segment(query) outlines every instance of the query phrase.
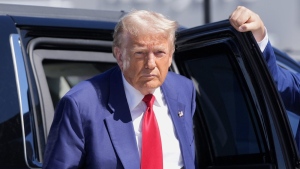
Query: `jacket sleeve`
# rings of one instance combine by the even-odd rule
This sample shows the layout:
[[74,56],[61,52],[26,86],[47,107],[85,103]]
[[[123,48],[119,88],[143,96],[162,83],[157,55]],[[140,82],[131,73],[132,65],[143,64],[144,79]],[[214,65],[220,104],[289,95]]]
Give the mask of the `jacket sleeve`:
[[285,106],[287,110],[291,111],[300,115],[300,74],[296,73],[294,73],[277,65],[276,61],[276,57],[273,49],[270,42],[268,42],[268,43],[264,51],[263,50],[263,55],[267,63],[267,65],[272,75],[279,92],[281,96]]
[[79,168],[83,160],[82,158],[84,153],[84,138],[81,119],[76,102],[69,96],[65,96],[65,97],[61,99],[55,113],[55,115],[49,134],[47,142],[47,146],[44,154],[44,158],[43,169],[51,169],[55,168],[64,169]]

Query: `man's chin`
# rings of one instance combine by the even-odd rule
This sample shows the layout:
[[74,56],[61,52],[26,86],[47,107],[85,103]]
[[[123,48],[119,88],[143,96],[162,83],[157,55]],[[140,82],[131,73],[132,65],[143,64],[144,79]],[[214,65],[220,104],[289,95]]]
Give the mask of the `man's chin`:
[[155,89],[161,86],[161,83],[157,80],[152,80],[147,82],[144,84],[145,89],[146,88],[151,89]]
[[143,94],[145,95],[151,93],[153,93],[155,89],[156,89],[162,85],[159,83],[147,83],[142,86],[144,87],[141,87],[139,91]]

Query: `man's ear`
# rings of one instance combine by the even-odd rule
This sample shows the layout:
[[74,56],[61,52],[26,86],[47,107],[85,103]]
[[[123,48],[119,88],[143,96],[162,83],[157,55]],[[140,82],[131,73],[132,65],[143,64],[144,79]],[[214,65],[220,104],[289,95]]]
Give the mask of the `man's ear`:
[[170,56],[169,60],[168,63],[169,61],[168,66],[170,67],[172,63],[173,58],[173,54],[171,55]]
[[113,51],[114,49],[114,54],[118,64],[121,69],[122,69],[123,59],[122,61],[123,57],[122,59],[122,53],[119,47],[114,47]]

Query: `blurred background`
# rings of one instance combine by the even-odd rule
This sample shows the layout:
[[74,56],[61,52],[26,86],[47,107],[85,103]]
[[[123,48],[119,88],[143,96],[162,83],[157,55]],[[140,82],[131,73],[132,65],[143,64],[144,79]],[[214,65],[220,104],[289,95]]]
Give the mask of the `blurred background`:
[[298,61],[300,61],[300,15],[300,0],[288,0],[284,1],[280,0],[206,0],[0,0],[0,3],[45,6],[72,8],[94,9],[109,10],[120,10],[129,11],[133,9],[146,9],[162,13],[172,19],[178,21],[180,25],[187,27],[192,27],[205,24],[206,23],[227,19],[233,10],[239,5],[245,6],[255,12],[258,13],[263,20],[268,30],[269,37],[272,45],[285,52]]

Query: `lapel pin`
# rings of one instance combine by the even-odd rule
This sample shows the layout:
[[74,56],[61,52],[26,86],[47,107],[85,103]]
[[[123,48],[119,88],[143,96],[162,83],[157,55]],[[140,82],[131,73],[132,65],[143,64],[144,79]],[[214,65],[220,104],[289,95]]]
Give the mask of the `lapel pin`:
[[178,112],[178,116],[181,117],[183,116],[183,111],[179,111],[181,112]]

